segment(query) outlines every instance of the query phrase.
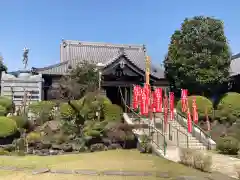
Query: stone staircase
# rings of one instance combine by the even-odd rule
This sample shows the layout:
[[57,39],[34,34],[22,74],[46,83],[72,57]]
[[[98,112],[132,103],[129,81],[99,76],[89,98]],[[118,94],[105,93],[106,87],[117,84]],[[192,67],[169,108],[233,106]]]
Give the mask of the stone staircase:
[[[165,140],[167,145],[167,149],[176,149],[177,147],[184,148],[189,148],[199,150],[213,149],[215,144],[212,140],[205,136],[205,134],[200,129],[196,129],[196,127],[193,127],[193,132],[195,133],[189,133],[186,127],[186,120],[182,119],[180,120],[182,121],[176,119],[172,121],[168,119],[168,123],[166,127],[164,127],[163,119],[163,115],[158,113],[155,119],[155,125],[156,123],[155,130],[153,127],[152,130],[153,134],[152,135],[153,140],[159,147],[163,147]],[[140,124],[141,123],[149,124],[149,119],[145,118],[141,118]],[[138,118],[132,114],[128,114],[132,122],[138,122],[139,124],[139,121],[133,121],[135,120],[133,119]],[[145,135],[147,131],[145,129]]]
[[181,125],[176,121],[175,120],[173,121],[169,121],[169,124],[168,124],[170,131],[167,131],[168,134],[167,134],[169,138],[168,139],[170,143],[169,142],[170,147],[171,145],[183,148],[197,149],[200,150],[206,150],[207,148],[204,144],[194,137],[193,136],[191,133],[189,133],[187,129]]

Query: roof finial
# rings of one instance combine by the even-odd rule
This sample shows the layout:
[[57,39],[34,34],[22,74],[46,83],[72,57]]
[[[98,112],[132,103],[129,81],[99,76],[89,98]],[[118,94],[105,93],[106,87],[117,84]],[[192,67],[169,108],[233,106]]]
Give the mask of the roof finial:
[[143,50],[145,54],[146,52],[146,46],[147,45],[143,44]]
[[67,45],[66,41],[62,38],[62,41],[63,47],[64,49]]
[[120,47],[119,50],[119,54],[124,54],[125,50],[123,47]]

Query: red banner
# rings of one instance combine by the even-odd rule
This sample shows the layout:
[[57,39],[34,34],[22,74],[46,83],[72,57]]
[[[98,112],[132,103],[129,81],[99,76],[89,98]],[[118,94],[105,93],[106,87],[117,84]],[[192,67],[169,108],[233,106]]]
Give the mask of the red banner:
[[165,94],[164,101],[164,131],[166,131],[166,129],[168,121],[168,98]]
[[193,116],[193,120],[196,125],[198,122],[198,114],[197,110],[196,97],[194,97],[192,101],[192,106]]
[[142,99],[142,90],[141,86],[138,85],[137,87],[138,95],[138,105],[141,105]]
[[152,112],[154,112],[155,114],[156,110],[156,95],[155,90],[153,93],[152,91],[151,98],[152,98],[151,101],[152,102],[151,106]]
[[174,93],[172,92],[171,91],[169,97],[170,95],[170,120],[174,120]]
[[187,110],[187,120],[188,128],[188,132],[190,132],[191,134],[192,130],[192,123],[191,114],[189,108]]
[[149,84],[145,84],[144,86],[144,90],[146,94],[147,100],[148,98],[147,104],[149,107],[150,103],[150,98],[151,92],[151,88]]
[[133,87],[133,102],[132,107],[135,111],[138,107],[139,101],[138,99],[139,99],[138,91],[138,87],[139,86],[135,85]]
[[156,88],[155,91],[155,104],[156,112],[159,113],[157,112],[162,112],[162,88]]
[[142,89],[142,91],[141,96],[142,94],[141,101],[141,106],[140,111],[141,109],[141,115],[148,115],[148,103],[149,99],[147,98],[147,94],[145,90],[146,89]]
[[181,92],[181,96],[182,108],[182,112],[186,112],[188,107],[187,97],[188,95],[188,90],[186,89],[182,89]]

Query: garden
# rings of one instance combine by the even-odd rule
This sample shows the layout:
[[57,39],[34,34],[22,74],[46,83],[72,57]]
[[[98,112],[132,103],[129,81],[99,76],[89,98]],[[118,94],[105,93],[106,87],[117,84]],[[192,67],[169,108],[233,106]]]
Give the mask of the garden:
[[30,104],[27,111],[35,115],[35,120],[29,121],[26,114],[20,114],[13,116],[5,116],[11,109],[11,100],[3,97],[0,98],[1,109],[0,126],[0,135],[1,149],[0,153],[6,155],[13,153],[23,154],[52,155],[74,152],[87,152],[102,151],[110,149],[129,148],[135,148],[137,142],[131,129],[136,128],[125,124],[122,120],[122,108],[112,103],[107,97],[99,95],[96,93],[89,93],[80,99],[67,102],[57,103],[50,101],[43,101]]
[[[192,96],[194,95],[188,97],[188,104],[192,104],[193,99],[196,99],[197,108],[199,119],[198,126],[208,134],[211,136],[211,137],[217,144],[216,148],[218,152],[222,154],[231,155],[235,157],[239,157],[238,155],[240,147],[240,103],[239,105],[240,99],[240,94],[235,92],[228,92],[221,97],[215,104],[209,99],[203,96]],[[186,117],[186,115],[181,112],[181,101],[178,101],[176,107],[179,113]],[[210,129],[208,129],[207,124],[207,116],[210,122]],[[189,110],[192,111],[192,109]]]

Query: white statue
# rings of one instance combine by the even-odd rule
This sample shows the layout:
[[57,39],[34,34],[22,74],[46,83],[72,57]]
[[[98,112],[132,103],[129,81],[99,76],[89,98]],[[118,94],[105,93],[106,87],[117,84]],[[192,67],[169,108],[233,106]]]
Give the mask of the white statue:
[[23,51],[24,51],[23,54],[23,60],[22,60],[24,65],[24,69],[26,69],[28,64],[28,57],[29,49],[28,48],[24,48]]

